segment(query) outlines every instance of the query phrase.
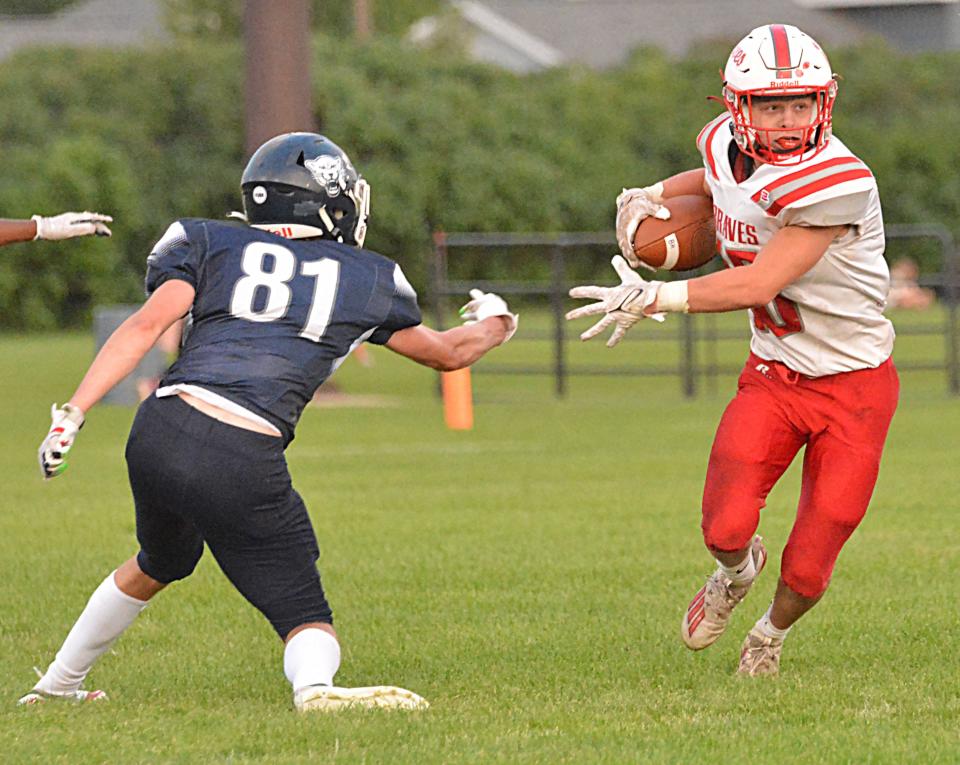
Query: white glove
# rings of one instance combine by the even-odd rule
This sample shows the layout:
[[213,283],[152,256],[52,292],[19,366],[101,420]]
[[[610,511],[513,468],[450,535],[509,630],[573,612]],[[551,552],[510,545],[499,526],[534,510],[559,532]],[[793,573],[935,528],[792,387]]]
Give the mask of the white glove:
[[505,343],[510,340],[516,331],[518,326],[519,315],[512,313],[503,298],[493,293],[485,293],[478,289],[471,289],[469,293],[471,300],[460,309],[459,313],[465,324],[472,324],[494,316],[502,316],[508,319],[509,323],[507,334],[501,344]]
[[112,232],[105,224],[113,221],[112,216],[89,212],[66,212],[52,217],[43,217],[39,215],[33,215],[31,219],[36,222],[37,233],[34,239],[59,240],[96,234],[98,236],[111,236]]
[[670,212],[662,203],[663,199],[662,195],[663,189],[662,182],[649,187],[624,189],[617,198],[616,233],[617,242],[621,252],[631,266],[635,267],[642,266],[654,270],[638,259],[634,252],[633,243],[636,230],[643,219],[652,216],[661,220],[670,219]]
[[657,313],[647,316],[643,310],[654,302],[659,288],[662,282],[645,280],[632,270],[621,256],[613,256],[611,263],[622,280],[618,287],[583,286],[571,288],[569,295],[574,298],[591,298],[601,301],[572,310],[566,314],[566,319],[571,320],[592,315],[605,314],[598,322],[580,335],[580,339],[585,341],[591,339],[613,324],[617,325],[607,343],[607,347],[612,347],[619,343],[628,329],[643,318],[651,318],[662,323],[664,319],[664,313]]
[[52,423],[49,432],[39,448],[39,461],[42,475],[45,480],[58,476],[67,468],[65,457],[71,448],[75,438],[84,421],[84,414],[81,409],[70,404],[66,404],[59,408],[54,403],[51,407]]

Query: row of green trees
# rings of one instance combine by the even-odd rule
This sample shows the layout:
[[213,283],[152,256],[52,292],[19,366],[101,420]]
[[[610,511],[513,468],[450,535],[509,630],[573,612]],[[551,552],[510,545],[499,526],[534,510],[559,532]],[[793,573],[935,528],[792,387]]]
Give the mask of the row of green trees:
[[[346,148],[374,190],[369,246],[399,260],[422,292],[427,286],[432,231],[512,231],[609,230],[614,198],[622,186],[645,183],[700,164],[692,139],[718,108],[704,97],[719,90],[718,67],[726,58],[726,46],[707,47],[678,62],[654,50],[639,51],[624,68],[602,73],[568,67],[525,78],[466,61],[451,52],[417,50],[386,37],[364,46],[318,34],[312,69],[319,129]],[[220,217],[239,206],[239,176],[245,162],[242,131],[242,51],[238,42],[187,39],[172,48],[131,52],[28,51],[0,65],[0,144],[0,214],[9,218],[81,207],[113,213],[115,238],[7,247],[0,258],[0,327],[48,328],[83,324],[95,303],[140,300],[145,259],[153,242],[173,219],[185,216]],[[955,135],[960,117],[955,85],[960,79],[960,54],[906,57],[877,45],[831,52],[836,69],[845,75],[835,115],[837,133],[869,163],[878,177],[888,222],[944,222],[960,235],[960,153]],[[544,273],[544,262],[489,259],[476,262],[476,275],[530,278]]]

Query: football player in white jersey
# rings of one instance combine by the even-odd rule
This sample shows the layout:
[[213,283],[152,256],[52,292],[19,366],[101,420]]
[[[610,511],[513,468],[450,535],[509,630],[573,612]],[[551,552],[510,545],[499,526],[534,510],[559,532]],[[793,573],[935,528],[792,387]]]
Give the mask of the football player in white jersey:
[[883,445],[898,399],[898,377],[891,358],[894,330],[883,314],[889,282],[877,185],[869,169],[831,133],[837,82],[824,52],[812,38],[793,26],[774,24],[753,29],[732,51],[724,71],[723,99],[727,113],[707,124],[696,141],[705,165],[643,188],[626,189],[618,198],[617,239],[624,257],[634,266],[640,265],[632,250],[633,233],[644,217],[670,218],[662,200],[675,196],[700,193],[713,199],[719,253],[729,268],[705,276],[666,283],[642,279],[619,255],[613,261],[623,283],[617,287],[576,287],[569,294],[599,301],[570,312],[568,318],[602,314],[602,319],[580,336],[586,341],[613,324],[612,347],[637,320],[672,312],[719,312],[748,308],[752,334],[750,355],[738,382],[738,391],[722,417],[711,452],[703,496],[702,525],[705,544],[719,565],[688,606],[680,629],[683,641],[692,651],[708,647],[724,632],[733,608],[743,599],[768,558],[760,537],[755,534],[766,496],[802,447],[806,447],[800,499],[795,523],[782,555],[780,578],[773,602],[743,641],[738,672],[750,675],[777,674],[783,641],[792,625],[823,596],[841,548],[862,519],[875,484]]

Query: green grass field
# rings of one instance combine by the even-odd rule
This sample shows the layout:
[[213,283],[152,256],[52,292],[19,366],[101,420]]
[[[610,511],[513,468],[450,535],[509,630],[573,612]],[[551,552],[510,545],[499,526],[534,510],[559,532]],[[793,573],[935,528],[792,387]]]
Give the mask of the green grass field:
[[[830,593],[790,634],[779,678],[750,680],[734,676],[740,640],[772,597],[778,566],[771,565],[733,619],[730,633],[708,651],[691,655],[677,637],[683,609],[712,567],[699,532],[699,494],[713,429],[733,387],[733,377],[720,377],[716,393],[688,402],[670,377],[574,377],[564,400],[553,397],[551,378],[487,374],[475,374],[476,428],[466,433],[445,430],[432,374],[377,348],[371,370],[348,361],[337,378],[344,391],[387,396],[389,407],[308,409],[288,455],[295,483],[311,510],[321,545],[321,568],[344,647],[341,685],[396,684],[414,689],[433,702],[427,713],[346,712],[333,716],[300,716],[292,711],[280,644],[265,621],[234,592],[208,555],[192,578],[163,592],[93,671],[87,686],[107,689],[112,701],[102,705],[17,708],[14,701],[33,684],[32,665],[47,665],[95,585],[135,549],[133,518],[122,453],[133,410],[105,406],[91,413],[64,477],[45,484],[39,478],[34,453],[47,428],[49,403],[67,398],[92,356],[88,335],[0,337],[3,371],[1,444],[6,458],[0,525],[0,725],[3,763],[385,763],[735,762],[816,763],[955,763],[960,760],[960,663],[957,658],[957,456],[960,439],[960,400],[947,396],[943,373],[908,372],[871,511],[841,556]],[[776,559],[788,535],[798,489],[798,472],[792,468],[771,496],[760,527]],[[570,343],[571,363],[670,362],[671,347],[640,339],[614,350]],[[514,342],[498,353],[511,364],[549,357],[547,342]],[[900,342],[896,358],[937,356],[942,338],[909,336]],[[724,342],[723,359],[743,360],[746,342]],[[528,316],[522,331],[544,324]]]

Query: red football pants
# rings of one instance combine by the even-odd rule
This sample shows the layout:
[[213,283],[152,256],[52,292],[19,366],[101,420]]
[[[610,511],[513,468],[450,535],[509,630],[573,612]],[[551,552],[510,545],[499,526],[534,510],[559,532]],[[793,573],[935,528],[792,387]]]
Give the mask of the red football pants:
[[877,478],[884,441],[897,404],[899,384],[895,365],[889,359],[878,367],[809,379],[776,362],[763,360],[751,353],[738,382],[738,392],[723,414],[712,449],[704,488],[702,527],[706,546],[714,551],[737,551],[747,547],[759,524],[760,511],[770,490],[805,444],[802,484],[796,520],[781,559],[781,577],[792,590],[806,597],[816,597],[826,589],[841,548],[863,518]]

